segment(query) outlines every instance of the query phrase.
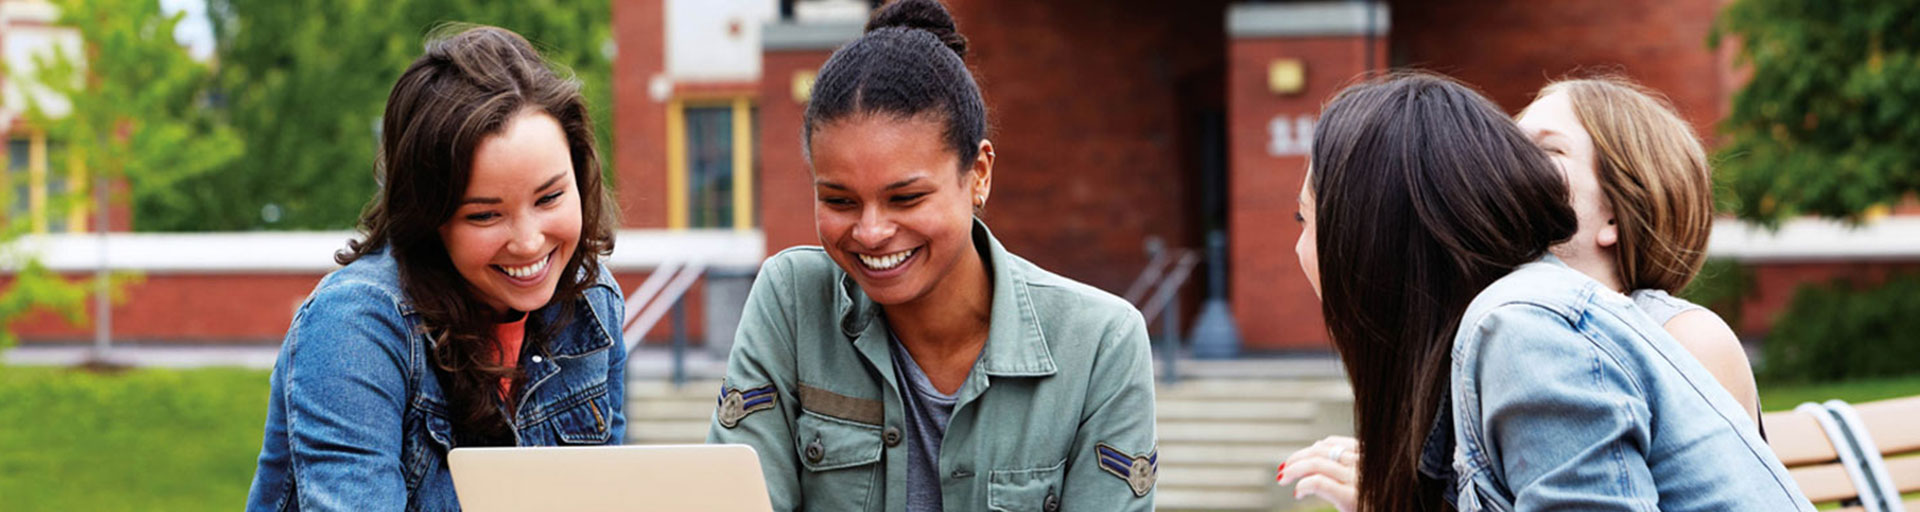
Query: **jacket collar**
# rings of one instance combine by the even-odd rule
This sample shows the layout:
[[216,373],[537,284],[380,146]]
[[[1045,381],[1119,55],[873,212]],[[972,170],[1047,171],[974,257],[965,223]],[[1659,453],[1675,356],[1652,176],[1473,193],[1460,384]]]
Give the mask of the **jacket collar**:
[[[974,368],[992,376],[1036,377],[1055,374],[1057,370],[1029,292],[1027,273],[1032,270],[1031,264],[1007,251],[980,219],[974,218],[972,233],[974,247],[986,255],[985,264],[993,282],[988,340]],[[852,277],[842,270],[838,272],[835,306],[843,333],[848,339],[857,341],[865,337],[882,336],[878,341],[885,342],[885,330],[880,324],[881,308],[864,294]]]

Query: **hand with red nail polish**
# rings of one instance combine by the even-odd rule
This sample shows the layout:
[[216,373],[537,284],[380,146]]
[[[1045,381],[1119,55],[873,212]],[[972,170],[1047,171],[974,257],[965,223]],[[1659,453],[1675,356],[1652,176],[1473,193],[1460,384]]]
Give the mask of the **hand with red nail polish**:
[[1295,485],[1293,495],[1295,499],[1303,499],[1309,496],[1317,497],[1332,504],[1341,512],[1352,512],[1357,509],[1356,466],[1360,456],[1357,440],[1343,436],[1332,436],[1321,440],[1309,447],[1296,451],[1277,467],[1277,485]]

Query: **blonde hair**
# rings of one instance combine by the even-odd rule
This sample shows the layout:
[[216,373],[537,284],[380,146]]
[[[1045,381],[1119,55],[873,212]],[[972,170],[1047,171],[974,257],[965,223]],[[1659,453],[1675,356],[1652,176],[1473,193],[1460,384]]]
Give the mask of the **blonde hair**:
[[1714,215],[1710,169],[1704,148],[1690,126],[1661,94],[1622,78],[1607,77],[1558,81],[1540,90],[1539,98],[1566,91],[1577,117],[1591,137],[1595,148],[1595,170],[1600,187],[1612,206],[1619,236],[1616,257],[1620,283],[1627,289],[1658,289],[1678,294],[1703,266]]

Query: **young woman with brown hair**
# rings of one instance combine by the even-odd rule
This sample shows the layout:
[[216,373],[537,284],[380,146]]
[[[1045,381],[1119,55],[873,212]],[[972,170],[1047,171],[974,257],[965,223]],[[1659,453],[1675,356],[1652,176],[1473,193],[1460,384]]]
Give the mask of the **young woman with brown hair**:
[[425,53],[400,76],[389,97],[382,126],[378,167],[381,187],[360,222],[364,236],[335,257],[345,267],[323,278],[293,319],[273,373],[265,435],[247,510],[458,510],[445,457],[453,447],[618,444],[624,435],[624,345],[618,340],[623,304],[617,285],[598,261],[613,248],[611,212],[578,82],[557,72],[520,36],[499,28],[477,27],[428,42]]

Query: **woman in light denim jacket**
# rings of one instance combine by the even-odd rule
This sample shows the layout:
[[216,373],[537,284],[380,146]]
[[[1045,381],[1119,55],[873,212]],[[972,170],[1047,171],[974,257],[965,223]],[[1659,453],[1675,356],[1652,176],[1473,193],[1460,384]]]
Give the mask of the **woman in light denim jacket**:
[[616,444],[623,438],[624,345],[618,341],[623,304],[617,285],[598,260],[612,249],[611,223],[587,114],[574,80],[560,78],[518,34],[482,26],[432,41],[394,87],[383,119],[380,192],[361,221],[366,237],[335,256],[346,267],[325,277],[296,314],[273,372],[265,435],[247,510],[458,510],[445,458],[448,451],[461,446]]
[[1301,195],[1303,232],[1297,249],[1310,280],[1322,295],[1324,315],[1355,389],[1358,471],[1329,467],[1356,447],[1326,445],[1319,457],[1288,464],[1284,472],[1316,473],[1299,485],[1356,486],[1360,493],[1335,502],[1365,510],[1657,510],[1811,510],[1737,403],[1698,362],[1620,295],[1560,263],[1546,249],[1572,236],[1578,226],[1561,173],[1490,102],[1457,83],[1429,75],[1400,75],[1351,87],[1329,103],[1316,130],[1310,175]]

